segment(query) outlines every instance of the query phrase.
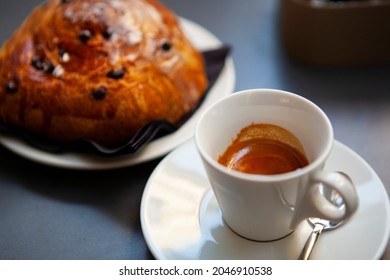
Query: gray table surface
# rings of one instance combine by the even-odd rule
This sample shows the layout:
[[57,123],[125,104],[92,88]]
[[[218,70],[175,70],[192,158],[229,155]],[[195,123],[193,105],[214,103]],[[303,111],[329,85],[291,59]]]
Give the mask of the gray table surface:
[[[162,158],[157,159],[135,166],[109,171],[78,171],[58,169],[32,162],[0,146],[0,259],[153,259],[145,243],[140,224],[140,203],[146,180]],[[163,0],[164,4],[180,15],[204,26],[222,40],[233,47],[232,55],[236,72],[236,90],[252,88],[277,88],[297,93],[314,101],[327,113],[334,126],[335,138],[360,154],[375,170],[390,194],[390,67],[350,69],[317,69],[292,62],[286,55],[280,43],[278,14],[279,1],[271,0],[199,0],[195,1]],[[0,2],[0,43],[7,39],[40,0],[15,0]],[[390,259],[389,244],[382,259]]]

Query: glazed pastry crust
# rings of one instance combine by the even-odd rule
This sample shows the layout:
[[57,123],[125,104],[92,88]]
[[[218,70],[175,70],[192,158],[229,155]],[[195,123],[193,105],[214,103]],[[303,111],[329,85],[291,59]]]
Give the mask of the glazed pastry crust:
[[190,110],[195,107],[204,93],[207,86],[207,81],[202,56],[185,37],[174,14],[155,0],[54,0],[45,3],[34,10],[22,25],[4,45],[0,51],[0,121],[4,124],[25,129],[61,142],[67,142],[83,139],[89,139],[102,144],[113,145],[121,144],[131,139],[140,128],[154,120],[165,120],[176,125]]

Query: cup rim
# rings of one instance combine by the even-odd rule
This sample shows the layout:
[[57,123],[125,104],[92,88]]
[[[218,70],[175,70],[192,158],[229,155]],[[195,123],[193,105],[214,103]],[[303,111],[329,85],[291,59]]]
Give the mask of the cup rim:
[[[326,161],[333,147],[334,139],[334,134],[332,125],[328,117],[322,109],[313,102],[306,98],[297,94],[283,90],[264,88],[257,88],[253,89],[248,89],[235,92],[216,101],[201,114],[197,122],[195,129],[195,144],[202,158],[215,169],[227,175],[243,180],[260,182],[278,182],[292,179],[310,173]],[[279,174],[268,175],[254,174],[246,173],[230,169],[218,163],[216,159],[212,158],[205,150],[200,143],[199,135],[200,125],[207,114],[217,106],[227,100],[235,98],[241,98],[240,96],[253,93],[254,92],[260,93],[283,94],[281,95],[292,97],[304,102],[315,108],[325,121],[327,129],[329,133],[329,139],[322,153],[313,161],[304,167],[293,171]]]

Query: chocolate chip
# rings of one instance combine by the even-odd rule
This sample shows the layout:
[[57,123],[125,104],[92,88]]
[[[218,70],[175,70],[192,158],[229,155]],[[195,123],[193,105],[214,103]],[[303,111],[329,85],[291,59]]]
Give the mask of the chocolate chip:
[[59,47],[58,52],[59,55],[62,59],[63,56],[66,52],[64,49],[60,48]]
[[7,83],[6,87],[6,91],[9,93],[13,94],[17,92],[18,88],[18,82],[15,80],[11,80]]
[[161,49],[165,52],[167,52],[171,50],[172,48],[172,44],[169,42],[168,41],[164,42],[161,46]]
[[63,4],[66,4],[72,2],[72,0],[61,0],[62,5]]
[[43,71],[47,73],[52,73],[54,71],[55,67],[51,62],[49,62],[45,61],[42,65],[43,65]]
[[33,67],[40,71],[42,71],[48,73],[52,73],[55,67],[54,66],[50,61],[47,61],[43,59],[38,56],[34,56],[31,63]]
[[100,87],[92,91],[92,94],[95,100],[103,100],[105,97],[107,93],[107,89],[104,87]]
[[84,43],[85,43],[89,40],[92,39],[93,35],[91,31],[86,29],[79,31],[79,39]]
[[114,69],[110,71],[107,75],[107,77],[111,78],[112,79],[118,79],[122,78],[125,74],[125,72],[124,68],[117,68],[119,69]]
[[32,59],[32,63],[31,61],[32,66],[38,70],[42,70],[42,62],[41,58],[37,57],[39,56],[34,56]]
[[109,40],[112,36],[113,32],[112,28],[108,28],[106,29],[102,32],[102,36],[107,40]]

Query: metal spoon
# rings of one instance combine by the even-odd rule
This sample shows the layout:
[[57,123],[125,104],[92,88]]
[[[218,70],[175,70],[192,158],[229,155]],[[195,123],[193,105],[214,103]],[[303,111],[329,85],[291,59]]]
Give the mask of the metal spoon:
[[[308,221],[313,227],[313,229],[299,257],[299,260],[307,260],[309,259],[314,248],[322,232],[335,229],[339,227],[345,223],[345,220],[338,222],[333,222],[328,220],[317,218],[309,218]],[[337,207],[342,210],[346,207],[343,200],[339,193],[323,186],[320,186],[320,191],[324,197],[328,199],[331,203]],[[352,179],[344,173],[340,172],[344,175],[350,180]]]

